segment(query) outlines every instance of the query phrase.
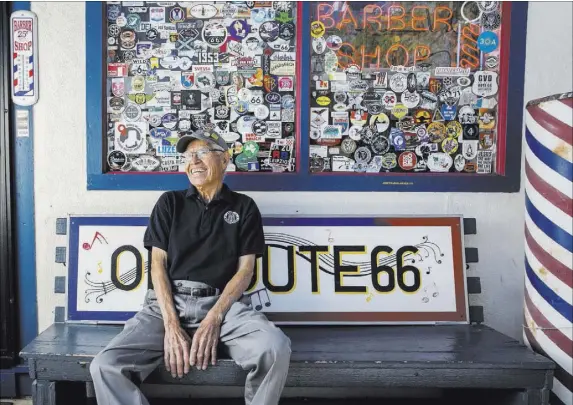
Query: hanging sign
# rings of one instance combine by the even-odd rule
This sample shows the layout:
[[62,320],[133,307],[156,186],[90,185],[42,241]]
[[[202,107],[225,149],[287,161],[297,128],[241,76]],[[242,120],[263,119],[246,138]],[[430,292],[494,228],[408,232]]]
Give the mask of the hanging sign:
[[35,104],[38,100],[38,59],[37,18],[36,14],[30,11],[17,11],[12,13],[10,20],[11,56],[12,77],[11,94],[14,104],[22,106],[30,106]]

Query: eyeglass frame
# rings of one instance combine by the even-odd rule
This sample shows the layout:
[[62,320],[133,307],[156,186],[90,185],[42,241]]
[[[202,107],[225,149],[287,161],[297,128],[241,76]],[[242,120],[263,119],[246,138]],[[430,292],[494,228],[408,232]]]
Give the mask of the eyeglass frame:
[[[192,160],[192,156],[195,155],[198,159],[199,160],[203,161],[204,158],[211,152],[225,152],[225,151],[221,149],[213,148],[203,147],[194,152],[185,152],[181,154],[183,157],[184,161],[190,161]],[[202,157],[198,157],[201,152]]]

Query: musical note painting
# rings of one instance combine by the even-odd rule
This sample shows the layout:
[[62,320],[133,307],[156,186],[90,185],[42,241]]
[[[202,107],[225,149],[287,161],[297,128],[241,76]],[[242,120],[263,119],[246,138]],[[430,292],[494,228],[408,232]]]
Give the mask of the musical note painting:
[[148,286],[148,253],[143,244],[144,226],[81,226],[78,235],[78,245],[82,247],[77,250],[77,309],[81,311],[136,311],[142,307],[144,296]]

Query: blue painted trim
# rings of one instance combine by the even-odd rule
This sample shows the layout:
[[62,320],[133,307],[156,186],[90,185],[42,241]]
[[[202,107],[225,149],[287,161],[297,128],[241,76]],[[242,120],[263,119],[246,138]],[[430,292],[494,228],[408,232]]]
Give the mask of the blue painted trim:
[[373,217],[307,217],[301,218],[263,217],[263,226],[298,226],[296,227],[305,226],[379,226],[382,225],[375,222]]
[[[16,266],[18,274],[18,298],[20,336],[19,337],[20,349],[32,341],[38,335],[37,291],[36,280],[35,217],[34,184],[34,153],[33,142],[34,138],[33,123],[33,107],[14,106],[13,123],[13,133],[16,134],[16,110],[29,110],[29,137],[14,137],[14,175],[16,187],[15,210],[16,244]],[[12,11],[30,10],[30,2],[12,2]]]
[[537,227],[550,238],[555,242],[573,254],[573,236],[554,223],[544,215],[534,206],[526,192],[526,199],[525,203],[527,212]]
[[564,300],[558,295],[540,279],[530,266],[526,257],[525,264],[527,276],[533,287],[548,304],[570,322],[573,322],[573,306]]
[[[438,174],[337,174],[308,174],[309,116],[308,100],[310,52],[309,30],[310,2],[298,2],[302,7],[303,37],[302,44],[304,56],[300,62],[304,64],[302,77],[298,78],[301,82],[301,109],[298,113],[301,120],[299,172],[282,174],[262,173],[229,173],[226,178],[227,184],[236,191],[351,191],[355,192],[372,191],[388,192],[392,191],[415,192],[518,192],[520,188],[522,139],[523,97],[528,2],[514,2],[511,6],[510,40],[507,107],[506,134],[506,175]],[[102,28],[103,14],[101,2],[86,2],[86,69],[87,163],[87,190],[163,190],[184,189],[188,187],[188,180],[185,174],[103,173],[102,142],[103,75]]]
[[542,162],[558,174],[562,176],[569,181],[573,181],[573,164],[560,156],[546,147],[534,137],[528,128],[526,128],[526,140],[529,147],[535,156],[539,158]]

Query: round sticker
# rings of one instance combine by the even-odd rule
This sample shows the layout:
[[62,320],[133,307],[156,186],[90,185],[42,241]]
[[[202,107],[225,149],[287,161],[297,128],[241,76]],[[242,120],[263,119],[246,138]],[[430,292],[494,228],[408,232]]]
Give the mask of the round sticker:
[[499,39],[497,34],[491,31],[485,31],[479,35],[477,40],[478,44],[478,48],[485,53],[489,53],[497,49],[499,43]]
[[447,138],[442,141],[442,150],[447,153],[452,154],[456,152],[458,148],[458,143],[457,139],[451,138]]
[[427,130],[427,134],[428,132],[430,138],[430,142],[432,142],[437,143],[442,141],[446,136],[446,128],[444,124],[440,122],[433,122],[428,126]]
[[259,104],[254,106],[254,116],[258,119],[262,120],[266,119],[269,115],[270,112],[268,107],[263,104]]
[[279,23],[276,21],[265,21],[259,28],[259,35],[262,40],[268,42],[273,42],[278,38],[279,34]]
[[227,30],[230,37],[236,40],[241,41],[247,37],[251,30],[251,28],[245,20],[235,20],[228,26]]
[[354,154],[354,158],[357,163],[367,163],[371,160],[372,154],[370,150],[367,147],[364,146],[357,148]]
[[454,166],[456,170],[456,171],[460,172],[464,169],[466,161],[465,160],[463,156],[464,155],[458,154],[454,159]]
[[406,116],[407,112],[408,114],[408,109],[404,104],[400,103],[398,104],[396,104],[392,109],[392,116],[393,114],[396,118],[401,119]]
[[121,170],[125,165],[127,161],[127,158],[125,153],[121,151],[117,150],[113,150],[108,154],[107,159],[108,164],[111,170]]
[[282,40],[288,41],[294,37],[295,33],[295,27],[293,23],[291,22],[287,22],[285,23],[281,23],[279,27],[279,38],[284,39]]
[[220,22],[213,20],[205,23],[203,27],[202,34],[203,39],[209,47],[218,48],[226,41],[227,37],[227,28]]
[[401,153],[398,159],[398,163],[400,167],[404,170],[411,170],[416,167],[417,161],[417,157],[415,153],[411,151],[408,151]]
[[340,149],[342,153],[350,155],[351,154],[356,150],[357,146],[356,142],[353,140],[349,138],[345,138],[341,143]]
[[397,93],[401,93],[405,91],[407,87],[407,76],[401,73],[396,73],[390,77],[390,87],[393,91]]
[[128,104],[123,112],[123,113],[127,120],[132,121],[138,121],[142,114],[142,111],[138,104],[132,103],[128,103]]
[[411,92],[407,90],[407,91],[403,92],[401,96],[401,100],[402,104],[406,106],[408,108],[414,108],[418,106],[421,100],[420,95],[416,92]]
[[316,38],[322,37],[323,36],[325,32],[325,28],[324,24],[320,21],[313,21],[311,24],[310,31],[311,29],[311,35]]
[[268,127],[266,122],[261,120],[256,120],[252,125],[252,132],[259,136],[264,136],[267,132]]
[[360,141],[361,137],[361,133],[362,127],[355,125],[354,125],[349,128],[348,132],[350,139],[354,140],[355,141]]
[[487,13],[497,10],[499,1],[478,1],[476,2],[478,7],[482,12]]
[[379,113],[381,114],[374,115],[370,117],[370,119],[369,123],[371,126],[375,126],[377,131],[380,133],[384,132],[389,128],[390,124],[390,120],[388,116],[384,113]]
[[343,42],[341,37],[337,35],[330,35],[326,40],[326,46],[331,49],[333,50],[337,50],[341,48],[342,42]]
[[259,150],[259,144],[255,142],[251,141],[248,141],[244,143],[243,148],[243,153],[248,157],[255,157],[257,154]]
[[388,110],[389,110],[395,106],[397,101],[397,97],[395,93],[392,91],[386,91],[383,96],[382,99],[382,103],[384,107]]
[[457,121],[450,121],[446,126],[446,136],[450,138],[456,138],[454,139],[460,138],[458,137],[462,135],[463,130],[462,125]]
[[381,154],[385,153],[389,150],[390,144],[388,138],[382,135],[379,135],[372,140],[371,147],[375,154]]

